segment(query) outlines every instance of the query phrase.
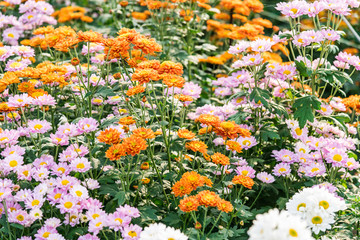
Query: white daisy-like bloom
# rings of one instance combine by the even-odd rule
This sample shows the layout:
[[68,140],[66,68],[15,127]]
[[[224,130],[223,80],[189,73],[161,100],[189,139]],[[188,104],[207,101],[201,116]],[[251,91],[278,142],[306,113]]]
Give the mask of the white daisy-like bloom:
[[189,238],[179,230],[176,229],[171,227],[167,227],[167,226],[161,223],[153,223],[155,224],[151,224],[147,227],[145,227],[140,236],[140,240],[155,240],[153,239],[162,240],[186,240]]
[[315,234],[319,234],[320,231],[324,232],[329,229],[331,229],[331,224],[335,223],[334,215],[331,214],[322,209],[318,208],[319,209],[313,209],[312,211],[308,211],[306,215],[306,221],[308,225]]
[[300,214],[298,215],[304,216],[306,210],[310,208],[311,202],[309,198],[311,196],[314,194],[314,189],[312,188],[306,188],[300,192],[295,194],[286,204],[286,210],[293,214]]
[[47,194],[49,189],[47,184],[46,183],[42,183],[38,185],[38,186],[34,188],[33,192],[36,194],[46,195],[46,192]]
[[331,214],[335,213],[341,210],[345,210],[347,207],[344,201],[339,198],[336,197],[325,188],[318,188],[317,186],[316,194],[314,194],[311,198],[312,200],[314,205],[323,209],[327,212]]
[[299,143],[298,141],[295,145],[295,153],[304,153],[306,154],[310,152],[309,146],[308,145],[304,143],[299,141]]
[[306,222],[299,217],[301,216],[293,215],[286,211],[281,211],[280,213],[278,209],[273,209],[268,212],[263,214],[257,215],[253,223],[248,232],[249,240],[287,240],[291,239],[308,240],[312,240],[311,231],[307,227]]
[[347,208],[345,201],[337,197],[334,193],[330,193],[326,188],[312,187],[314,188],[306,188],[299,192],[294,195],[289,201],[286,205],[286,209],[291,213],[296,214],[300,216],[305,219],[308,225],[312,230],[316,235],[321,231],[326,231],[327,229],[331,229],[331,225],[335,222],[334,216],[337,211],[344,210]]
[[40,209],[36,208],[34,210],[33,208],[30,212],[30,215],[35,219],[41,219],[43,215],[43,213]]
[[80,200],[84,200],[88,198],[89,198],[88,190],[84,187],[79,184],[77,184],[73,186],[70,191],[70,194],[75,197],[79,199]]

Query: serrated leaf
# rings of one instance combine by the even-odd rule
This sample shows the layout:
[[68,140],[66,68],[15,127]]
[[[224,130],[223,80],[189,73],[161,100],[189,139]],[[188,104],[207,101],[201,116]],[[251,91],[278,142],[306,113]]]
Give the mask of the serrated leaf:
[[267,90],[263,89],[256,87],[258,88],[253,88],[253,90],[250,95],[250,101],[254,101],[257,105],[260,101],[266,108],[269,108],[269,101],[268,103],[267,99],[270,99],[270,92]]
[[307,121],[314,122],[314,115],[313,110],[320,110],[321,106],[321,103],[316,96],[312,95],[308,95],[310,96],[306,96],[296,99],[293,105],[293,106],[296,110],[294,112],[294,116],[299,122],[300,129],[304,127]]

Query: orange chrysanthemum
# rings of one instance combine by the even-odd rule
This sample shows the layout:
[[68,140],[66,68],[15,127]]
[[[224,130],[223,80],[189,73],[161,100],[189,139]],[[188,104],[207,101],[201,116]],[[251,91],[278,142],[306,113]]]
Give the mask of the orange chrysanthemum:
[[215,116],[211,114],[201,114],[195,121],[195,122],[199,122],[206,125],[211,126],[215,126],[219,124],[220,122],[220,121],[219,117]]
[[148,61],[144,61],[138,64],[137,67],[139,69],[151,69],[158,70],[160,67],[160,61],[156,60],[146,60]]
[[189,140],[194,138],[195,136],[196,135],[192,132],[186,129],[179,129],[177,133],[180,138],[189,139]]
[[126,153],[123,145],[121,144],[114,144],[106,151],[105,156],[110,159],[108,160],[114,161],[119,160],[122,156],[126,156]]
[[168,73],[166,74],[182,75],[183,73],[183,68],[182,64],[178,63],[175,63],[171,61],[163,61],[165,62],[161,63],[159,71],[159,74]]
[[193,98],[191,96],[182,94],[177,94],[173,97],[175,98],[182,102],[192,102],[193,100]]
[[196,196],[190,196],[180,200],[180,202],[179,207],[181,211],[186,212],[197,211],[197,210],[199,206],[200,205],[198,200]]
[[145,140],[142,138],[132,135],[129,137],[124,139],[122,144],[124,145],[125,150],[128,155],[130,155],[134,156],[138,154],[143,150],[145,150],[147,149],[147,145]]
[[201,128],[199,131],[199,135],[203,135],[207,133],[211,133],[213,129],[213,127],[212,126],[208,126],[208,127]]
[[242,128],[233,121],[225,121],[223,122],[222,122],[216,126],[215,125],[214,131],[216,134],[223,137],[223,139],[228,139],[226,138],[233,139],[237,138],[240,136],[246,137],[250,137],[251,135],[249,130],[248,129],[244,129]]
[[233,211],[233,209],[234,209],[232,204],[230,202],[223,199],[221,199],[218,203],[217,207],[220,211],[228,213]]
[[121,133],[116,129],[111,128],[100,132],[100,134],[97,138],[99,141],[110,145],[112,144],[116,144],[120,143],[121,139],[120,140]]
[[220,153],[214,153],[211,157],[212,162],[216,164],[227,165],[231,164],[230,163],[230,159],[226,156]]
[[252,187],[254,184],[254,183],[253,179],[247,176],[239,175],[235,176],[234,177],[232,180],[232,181],[234,184],[238,184],[243,186],[249,189],[252,189]]
[[151,81],[151,80],[155,81],[159,80],[159,75],[157,71],[153,69],[137,69],[132,76],[131,80],[133,81],[137,81],[141,84],[147,83]]
[[142,85],[138,85],[134,87],[129,89],[126,93],[127,96],[133,96],[140,93],[145,92],[145,87]]
[[7,102],[3,102],[1,103],[0,104],[0,112],[11,112],[16,110],[17,109],[13,107],[9,107]]
[[205,143],[201,141],[193,141],[186,143],[185,147],[187,148],[185,149],[189,149],[195,152],[206,153],[207,151],[208,146]]
[[79,42],[80,41],[87,42],[101,42],[102,38],[103,40],[102,34],[98,33],[99,32],[95,32],[91,30],[89,31],[84,31],[86,32],[80,31],[77,33]]
[[176,198],[177,197],[181,197],[185,195],[190,194],[193,190],[190,184],[185,180],[182,180],[178,181],[173,185],[172,190]]
[[133,118],[132,116],[126,116],[128,117],[124,117],[118,120],[120,121],[118,123],[122,125],[131,125],[135,123],[136,122]]
[[140,128],[133,130],[133,135],[139,137],[143,138],[144,139],[150,139],[155,138],[155,134],[154,134],[153,130],[145,128]]
[[238,142],[234,141],[227,141],[226,144],[226,146],[228,146],[230,151],[235,151],[239,153],[243,152],[242,151],[242,148],[240,144]]
[[204,205],[206,207],[210,207],[208,206],[215,207],[219,204],[219,203],[221,200],[221,198],[214,192],[207,190],[203,190],[205,191],[202,191],[197,194],[197,198],[198,200],[200,205]]
[[181,88],[183,87],[185,83],[185,79],[183,77],[172,74],[162,74],[161,77],[163,79],[163,83],[169,87],[169,88],[174,87]]
[[35,84],[34,84],[30,82],[22,82],[22,83],[18,85],[18,90],[21,92],[25,93],[29,93],[35,90]]

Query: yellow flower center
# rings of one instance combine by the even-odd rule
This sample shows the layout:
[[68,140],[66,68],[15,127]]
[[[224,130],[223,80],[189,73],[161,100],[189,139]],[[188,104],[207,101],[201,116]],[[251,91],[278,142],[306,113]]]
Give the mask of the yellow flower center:
[[316,225],[319,224],[320,224],[324,221],[323,220],[320,216],[316,216],[312,218],[311,222]]
[[304,207],[305,209],[306,205],[305,203],[300,203],[297,207],[297,211],[300,211],[300,208]]
[[44,127],[40,124],[36,124],[34,127],[35,130],[39,130],[43,128]]
[[79,169],[84,169],[85,167],[85,165],[83,163],[79,163],[79,165],[78,163],[76,167]]
[[136,237],[137,235],[138,234],[134,231],[130,231],[129,230],[128,235],[132,237]]
[[333,160],[339,162],[342,160],[342,156],[340,154],[336,154],[333,156]]
[[83,193],[81,191],[77,190],[75,193],[78,197],[82,196]]
[[65,208],[70,209],[73,205],[73,203],[71,202],[66,202],[64,205]]
[[18,164],[19,163],[15,160],[13,160],[9,162],[9,166],[12,167],[16,167]]
[[36,199],[34,200],[33,200],[31,204],[33,205],[31,206],[36,206],[40,204],[40,201]]
[[289,235],[292,237],[298,237],[298,234],[296,230],[294,229],[289,229]]
[[329,208],[329,203],[326,201],[324,200],[319,202],[319,206],[324,208],[325,210]]

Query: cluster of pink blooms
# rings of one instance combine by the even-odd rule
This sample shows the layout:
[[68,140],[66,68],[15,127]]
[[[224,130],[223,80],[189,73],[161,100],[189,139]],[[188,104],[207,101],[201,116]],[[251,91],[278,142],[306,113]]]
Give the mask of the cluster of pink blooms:
[[309,123],[314,133],[320,135],[320,137],[315,137],[310,135],[310,129],[306,125],[302,130],[299,126],[297,121],[291,120],[286,121],[293,138],[295,139],[293,151],[287,149],[277,150],[273,150],[273,156],[279,163],[274,167],[273,172],[275,176],[289,176],[292,171],[292,165],[296,169],[299,176],[313,177],[324,176],[330,168],[337,168],[344,171],[358,169],[360,165],[354,158],[350,157],[348,153],[356,149],[356,140],[345,136],[347,135],[342,130],[325,122],[319,122]]
[[18,40],[23,37],[25,37],[27,32],[30,33],[34,29],[44,24],[56,25],[57,23],[54,17],[51,16],[54,12],[52,5],[43,1],[38,1],[30,0],[23,3],[19,0],[7,0],[11,4],[16,5],[16,10],[21,14],[18,18],[13,15],[9,16],[4,15],[0,13],[0,30],[2,30],[2,38],[4,42],[13,45],[18,45]]
[[304,31],[297,35],[293,36],[293,40],[292,41],[295,45],[299,47],[303,47],[308,46],[314,43],[318,44],[324,41],[330,41],[332,42],[337,41],[340,39],[340,35],[335,30],[327,29],[323,29],[318,31],[312,30]]
[[[116,232],[120,231],[123,238],[127,240],[134,239],[139,239],[141,228],[137,225],[132,225],[131,220],[140,216],[139,211],[135,208],[126,205],[118,208],[112,213],[105,213],[103,204],[91,195],[95,196],[93,192],[100,187],[99,182],[92,178],[86,178],[83,182],[72,175],[79,174],[91,175],[92,164],[86,157],[89,153],[89,149],[84,145],[80,144],[81,135],[86,135],[98,131],[98,121],[92,118],[83,118],[75,123],[67,123],[59,125],[54,134],[50,133],[50,140],[53,145],[65,147],[55,158],[47,154],[43,154],[30,163],[26,156],[27,149],[18,145],[21,136],[34,138],[33,134],[37,134],[43,143],[52,128],[51,124],[45,120],[29,120],[25,127],[18,127],[18,129],[4,130],[0,133],[0,145],[3,149],[0,154],[3,158],[0,162],[0,171],[5,178],[0,181],[0,202],[5,203],[0,205],[0,213],[5,215],[5,206],[8,213],[9,223],[17,223],[28,227],[42,219],[47,219],[35,235],[35,239],[52,239],[61,240],[66,238],[59,234],[57,228],[64,224],[74,226],[87,224],[89,233],[79,238],[81,240],[87,239],[100,240],[97,236],[101,230],[108,228]],[[22,188],[7,177],[15,175],[18,183],[25,181],[37,183],[35,189]],[[51,208],[56,217],[61,214],[65,217],[64,221],[59,218],[49,216],[48,208]],[[20,96],[16,99],[24,99],[25,103],[30,101],[24,96]],[[21,240],[32,239],[32,237],[22,237]]]
[[360,6],[360,2],[357,0],[346,0],[342,1],[334,0],[318,0],[310,3],[304,0],[295,0],[288,2],[281,2],[276,5],[276,9],[280,11],[282,14],[291,18],[296,18],[307,15],[309,17],[314,17],[323,11],[327,10],[331,11],[334,15],[349,15],[352,8],[357,8]]

